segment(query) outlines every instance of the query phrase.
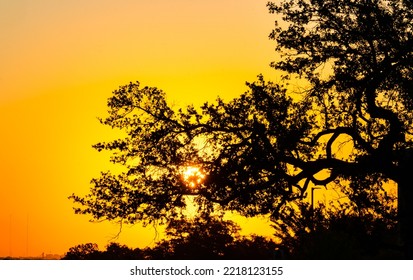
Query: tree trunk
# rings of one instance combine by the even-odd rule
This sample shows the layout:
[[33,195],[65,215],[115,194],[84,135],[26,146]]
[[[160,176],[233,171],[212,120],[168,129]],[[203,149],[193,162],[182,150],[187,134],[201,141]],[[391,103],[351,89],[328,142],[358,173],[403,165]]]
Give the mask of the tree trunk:
[[398,183],[398,218],[401,240],[405,258],[408,259],[413,259],[413,192],[413,151],[407,150],[405,156],[400,165],[400,179]]

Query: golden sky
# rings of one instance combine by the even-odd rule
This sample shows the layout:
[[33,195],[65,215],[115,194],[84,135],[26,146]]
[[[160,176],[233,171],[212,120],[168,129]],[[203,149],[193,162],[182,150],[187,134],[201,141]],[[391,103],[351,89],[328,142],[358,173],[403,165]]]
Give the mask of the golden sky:
[[[228,99],[244,92],[246,81],[253,81],[260,72],[268,79],[277,80],[276,72],[268,66],[276,58],[274,43],[267,38],[274,25],[275,16],[269,14],[265,5],[268,0],[73,0],[0,0],[0,240],[0,256],[37,256],[52,253],[62,254],[70,247],[81,243],[96,242],[103,248],[118,231],[118,226],[108,223],[89,223],[89,217],[76,215],[72,211],[73,203],[66,198],[74,192],[81,195],[88,192],[91,179],[103,171],[114,167],[108,161],[108,154],[100,153],[91,148],[92,144],[113,138],[113,132],[99,123],[96,117],[105,116],[107,99],[113,90],[130,81],[139,81],[144,85],[155,86],[165,91],[171,104],[177,106],[214,100],[218,96]],[[152,245],[156,234],[154,228],[125,227],[118,241],[133,247]],[[247,228],[257,228],[254,221],[243,221]],[[263,228],[256,233],[262,234],[269,228]]]

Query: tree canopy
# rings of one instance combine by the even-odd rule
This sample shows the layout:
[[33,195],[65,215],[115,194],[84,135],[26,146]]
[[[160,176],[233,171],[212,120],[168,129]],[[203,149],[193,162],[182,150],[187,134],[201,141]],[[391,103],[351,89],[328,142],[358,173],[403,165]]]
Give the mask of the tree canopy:
[[[276,51],[282,55],[281,60],[272,63],[273,67],[286,73],[281,84],[267,82],[261,75],[254,83],[247,83],[248,91],[227,102],[220,99],[197,108],[193,106],[176,110],[167,104],[164,91],[151,87],[141,87],[138,82],[119,87],[108,101],[109,116],[101,120],[103,124],[123,130],[127,136],[114,141],[95,144],[95,149],[112,151],[112,161],[124,165],[127,170],[120,174],[105,172],[92,181],[91,193],[85,197],[73,195],[72,199],[81,205],[75,212],[92,215],[96,219],[122,220],[130,223],[160,221],[179,216],[186,203],[186,197],[193,196],[200,212],[209,212],[215,209],[232,210],[247,216],[266,214],[276,220],[289,202],[302,199],[312,185],[332,185],[347,186],[347,195],[362,206],[373,209],[383,182],[390,180],[398,184],[399,194],[399,220],[406,225],[413,208],[408,206],[407,200],[413,194],[409,182],[412,163],[413,81],[413,2],[406,0],[395,1],[377,0],[288,0],[268,4],[269,11],[278,15],[280,19],[270,36],[276,43]],[[187,166],[196,166],[206,176],[194,186],[184,180],[182,174]],[[308,85],[298,97],[293,97],[287,89],[289,79],[300,78]],[[409,228],[402,225],[404,241],[412,252]],[[338,152],[337,146],[346,144],[350,151],[343,155]]]
[[[200,112],[191,107],[175,112],[167,105],[164,93],[156,88],[139,87],[139,83],[132,83],[115,91],[109,101],[110,116],[101,121],[105,124],[125,130],[128,136],[108,143],[99,143],[94,146],[99,150],[113,150],[112,161],[127,166],[127,171],[120,174],[102,173],[101,177],[92,180],[94,185],[90,194],[84,198],[73,196],[74,200],[87,207],[77,210],[78,213],[92,214],[95,219],[105,218],[110,220],[121,219],[128,222],[153,221],[176,217],[185,206],[187,196],[194,196],[200,211],[212,211],[217,204],[224,210],[234,210],[248,216],[263,214],[276,214],[279,208],[287,202],[303,196],[306,186],[300,186],[299,182],[304,178],[302,173],[291,174],[288,163],[297,161],[291,148],[298,145],[297,151],[303,149],[310,153],[314,148],[299,144],[300,135],[309,132],[310,116],[305,109],[306,104],[295,103],[280,86],[265,82],[261,77],[258,82],[249,84],[250,91],[227,103],[219,99],[214,104],[204,103]],[[195,165],[206,175],[202,182],[194,187],[183,180],[183,168]]]

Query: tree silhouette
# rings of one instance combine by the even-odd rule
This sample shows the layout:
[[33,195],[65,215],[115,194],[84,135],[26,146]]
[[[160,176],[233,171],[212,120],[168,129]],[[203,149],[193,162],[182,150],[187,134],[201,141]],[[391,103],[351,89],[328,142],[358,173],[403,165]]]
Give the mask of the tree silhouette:
[[146,258],[145,251],[138,248],[134,249],[129,248],[125,245],[121,245],[117,243],[112,242],[107,245],[105,251],[100,251],[97,244],[93,243],[89,243],[77,245],[73,247],[69,248],[68,252],[65,253],[63,260],[123,260],[144,259]]
[[76,245],[76,246],[69,248],[69,250],[62,259],[69,260],[79,260],[96,259],[100,259],[100,253],[101,253],[98,248],[98,245],[94,243],[86,243],[84,244]]
[[222,217],[218,217],[206,215],[200,215],[191,219],[176,219],[169,221],[168,225],[165,232],[167,238],[156,245],[151,251],[150,258],[155,259],[223,259],[238,234],[239,226],[232,222],[223,220]]
[[150,259],[166,260],[177,259],[195,259],[199,260],[212,259],[273,259],[278,245],[273,241],[261,236],[241,236],[239,233],[240,227],[232,221],[224,220],[222,216],[217,216],[199,215],[191,219],[187,218],[174,219],[169,221],[166,230],[166,238],[156,243],[154,247],[149,247],[142,249],[138,248],[132,249],[126,246],[115,243],[111,243],[106,246],[106,250],[102,251],[99,250],[97,244],[89,243],[78,245],[70,248],[62,259],[69,260],[117,260]]
[[112,242],[106,246],[106,250],[101,253],[100,259],[111,260],[126,260],[141,259],[145,259],[146,256],[144,250],[142,250],[138,248],[132,249],[125,245],[121,245],[117,243]]
[[[413,208],[408,202],[413,192],[410,186],[410,170],[413,165],[412,149],[413,63],[413,2],[406,0],[397,1],[375,0],[290,0],[267,4],[271,13],[280,14],[282,21],[269,36],[276,41],[276,50],[283,55],[280,61],[272,63],[273,67],[286,72],[284,84],[267,83],[261,75],[256,82],[247,84],[247,92],[228,102],[218,98],[215,103],[206,103],[198,109],[192,106],[175,110],[168,105],[164,93],[157,88],[141,87],[138,82],[119,87],[108,101],[109,115],[101,123],[125,131],[126,137],[108,143],[99,143],[94,146],[97,150],[110,150],[113,154],[111,160],[126,167],[126,171],[119,174],[105,172],[98,178],[92,180],[93,186],[90,194],[83,197],[72,195],[72,199],[81,205],[75,213],[90,214],[96,219],[121,220],[131,223],[142,221],[148,223],[176,218],[186,205],[186,197],[193,196],[200,212],[208,213],[217,208],[236,211],[246,216],[269,214],[272,219],[277,219],[289,208],[287,203],[304,198],[310,185],[325,185],[349,186],[350,198],[362,207],[374,205],[384,182],[391,181],[398,184],[398,215],[405,256],[411,259],[413,252],[412,231],[408,225],[413,222]],[[196,186],[188,184],[182,177],[183,167],[196,165],[206,177]],[[287,90],[288,79],[298,77],[309,84],[302,94],[293,99]],[[339,145],[347,145],[349,153],[339,153]]]
[[220,216],[215,215],[211,216],[203,214],[190,219],[181,219],[171,220],[168,224],[166,231],[166,239],[156,244],[154,248],[147,249],[148,258],[153,259],[274,259],[275,255],[275,251],[278,246],[274,241],[265,238],[261,236],[241,236],[239,233],[240,227],[232,221],[225,220]]
[[[413,220],[413,208],[407,201],[412,198],[412,190],[409,173],[413,162],[411,147],[412,143],[413,69],[413,54],[412,1],[389,1],[383,0],[343,1],[323,0],[317,1],[295,0],[268,4],[271,12],[281,14],[285,23],[284,27],[276,27],[271,36],[277,43],[277,50],[285,55],[285,59],[272,64],[277,69],[284,70],[291,74],[297,74],[310,82],[311,88],[307,91],[305,100],[312,103],[312,109],[319,112],[318,122],[312,125],[313,132],[299,141],[304,145],[321,147],[324,151],[322,157],[294,165],[300,167],[302,173],[307,173],[306,180],[318,183],[312,176],[320,170],[329,170],[329,175],[319,183],[325,184],[341,178],[349,180],[353,189],[371,190],[372,186],[381,184],[387,180],[392,180],[398,184],[398,213],[406,257],[411,258],[413,253],[412,231],[410,225]],[[353,149],[350,155],[342,159],[335,156],[332,147],[343,134],[351,141]]]
[[296,259],[398,259],[404,257],[397,241],[398,237],[397,233],[395,208],[389,205],[390,201],[383,201],[383,205],[374,212],[364,209],[360,210],[355,203],[350,202],[328,205],[320,204],[313,209],[308,203],[301,202],[283,213],[283,217],[273,223],[276,237],[280,240],[280,249],[284,254],[285,258]]
[[148,255],[153,259],[275,259],[275,251],[279,246],[273,241],[261,236],[241,236],[239,232],[241,228],[235,223],[228,220],[224,220],[218,216],[209,216],[203,215],[192,219],[182,219],[173,221],[169,224],[166,232],[167,236],[166,240],[159,243],[152,251],[153,253]]

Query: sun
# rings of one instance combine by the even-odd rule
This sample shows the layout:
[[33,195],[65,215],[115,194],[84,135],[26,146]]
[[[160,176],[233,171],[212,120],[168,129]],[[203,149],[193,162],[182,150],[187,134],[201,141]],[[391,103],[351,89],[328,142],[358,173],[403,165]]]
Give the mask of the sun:
[[191,188],[195,188],[200,185],[203,181],[205,177],[205,175],[199,167],[193,166],[184,166],[182,170],[182,177],[185,184]]

